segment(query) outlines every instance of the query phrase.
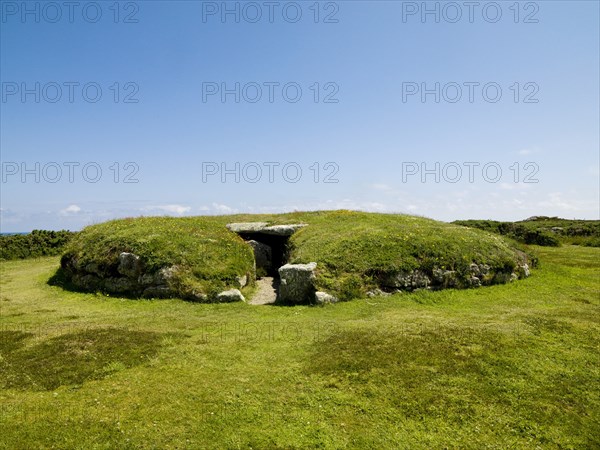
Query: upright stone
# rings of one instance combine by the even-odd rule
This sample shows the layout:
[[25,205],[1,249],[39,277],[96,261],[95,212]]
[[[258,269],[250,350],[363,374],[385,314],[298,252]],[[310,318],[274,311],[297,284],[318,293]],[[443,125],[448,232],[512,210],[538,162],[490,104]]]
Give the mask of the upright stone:
[[248,243],[252,248],[254,253],[256,264],[256,269],[263,269],[268,274],[272,268],[272,249],[269,245],[253,240],[248,241]]
[[291,303],[295,304],[306,303],[311,303],[314,299],[316,290],[314,285],[315,277],[314,271],[317,265],[314,261],[308,264],[287,264],[279,268],[280,281],[279,294],[278,300],[285,303]]
[[137,278],[141,274],[143,269],[142,264],[140,257],[132,253],[122,252],[119,256],[118,272],[123,275],[132,278]]

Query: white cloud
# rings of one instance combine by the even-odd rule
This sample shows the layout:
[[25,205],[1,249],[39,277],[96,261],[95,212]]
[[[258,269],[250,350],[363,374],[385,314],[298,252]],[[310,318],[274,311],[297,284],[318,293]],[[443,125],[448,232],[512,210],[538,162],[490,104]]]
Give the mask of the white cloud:
[[[225,204],[223,204],[214,202],[208,206],[207,205],[203,205],[194,209],[202,215],[223,215],[239,213],[241,209],[231,207]],[[244,211],[247,212],[258,213],[258,211]]]
[[213,203],[212,204],[212,209],[216,212],[220,214],[231,214],[237,212],[237,210],[228,206],[223,204]]
[[75,204],[72,204],[67,207],[59,211],[60,216],[70,216],[75,215],[81,212],[82,208]]
[[159,213],[174,214],[179,215],[183,215],[190,212],[192,208],[191,207],[177,204],[169,204],[167,205],[159,205],[149,206],[141,208],[142,212]]
[[540,207],[556,211],[557,210],[573,212],[579,211],[585,208],[581,201],[574,201],[573,199],[567,200],[563,198],[563,194],[559,192],[554,193],[550,193],[547,200],[540,201],[538,204]]
[[523,156],[527,156],[533,154],[539,153],[541,152],[539,148],[537,147],[533,147],[529,148],[524,148],[516,152],[520,155]]

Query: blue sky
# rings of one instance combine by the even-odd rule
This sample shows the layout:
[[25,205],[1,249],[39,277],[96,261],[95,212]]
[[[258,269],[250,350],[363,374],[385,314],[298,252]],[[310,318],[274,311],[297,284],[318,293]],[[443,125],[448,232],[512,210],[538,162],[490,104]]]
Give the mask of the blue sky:
[[[464,2],[427,2],[427,9],[440,11],[422,16],[422,2],[338,1],[334,2],[273,2],[272,11],[262,2],[227,2],[226,8],[240,12],[222,17],[224,2],[172,1],[108,2],[81,2],[72,12],[60,2],[26,2],[30,11],[23,16],[22,2],[3,2],[0,22],[1,136],[1,232],[37,229],[73,229],[117,217],[148,215],[190,215],[348,208],[422,215],[441,220],[472,218],[516,220],[535,215],[596,219],[600,216],[599,131],[599,2],[587,1],[505,2],[483,2],[471,13]],[[232,91],[222,99],[221,88]]]

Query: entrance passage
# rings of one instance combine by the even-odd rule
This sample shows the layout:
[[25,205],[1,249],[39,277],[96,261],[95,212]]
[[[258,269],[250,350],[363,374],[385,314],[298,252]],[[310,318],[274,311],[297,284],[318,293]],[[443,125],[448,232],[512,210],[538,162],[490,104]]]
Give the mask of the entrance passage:
[[266,276],[256,280],[256,286],[257,290],[255,294],[249,302],[250,304],[255,305],[263,305],[272,304],[276,302],[278,296],[279,284],[279,277],[275,278],[270,276]]
[[287,248],[289,236],[278,236],[259,233],[240,233],[240,236],[252,246],[254,250],[257,267],[257,271],[261,272],[260,269],[265,271],[257,275],[264,276],[278,277],[278,269],[287,262]]
[[227,228],[236,233],[246,241],[253,249],[256,264],[257,286],[257,291],[250,304],[265,304],[274,303],[278,297],[279,279],[279,268],[286,264],[288,259],[288,245],[290,236],[306,224],[276,225],[272,226],[263,222],[254,222],[250,223],[235,223],[227,225]]

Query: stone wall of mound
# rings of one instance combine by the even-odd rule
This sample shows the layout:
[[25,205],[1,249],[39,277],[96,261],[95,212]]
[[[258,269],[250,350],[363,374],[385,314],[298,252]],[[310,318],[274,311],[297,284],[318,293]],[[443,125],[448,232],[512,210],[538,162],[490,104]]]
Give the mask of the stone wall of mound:
[[457,271],[435,268],[429,273],[419,269],[409,272],[397,272],[378,276],[379,288],[386,290],[401,290],[430,289],[459,288],[469,288],[497,284],[502,284],[522,278],[528,277],[530,273],[528,264],[524,263],[519,264],[515,271],[505,272],[494,271],[486,264],[478,264],[472,263],[469,268],[469,272],[467,276],[461,276]]
[[140,257],[132,253],[122,252],[114,264],[104,266],[94,263],[82,264],[75,256],[65,255],[61,261],[61,267],[68,281],[77,288],[89,292],[100,292],[131,297],[156,298],[171,298],[176,297],[194,301],[209,302],[220,302],[245,301],[244,297],[238,289],[243,287],[252,281],[254,274],[250,273],[244,274],[237,277],[234,284],[237,289],[230,289],[210,296],[202,292],[193,291],[189,292],[182,292],[177,282],[177,276],[180,269],[177,265],[165,267],[155,271],[148,270]]
[[[476,288],[486,285],[503,284],[527,277],[531,274],[527,263],[520,263],[515,271],[507,272],[493,271],[487,264],[478,264],[472,263],[467,277],[461,276],[455,271],[434,268],[431,274],[419,269],[408,272],[400,271],[372,276],[377,286],[365,294],[369,297],[384,296],[399,292],[408,292],[422,289],[435,290],[451,288]],[[285,303],[295,304],[302,303],[334,303],[340,300],[330,293],[318,290],[317,263],[313,262],[309,264],[287,264],[279,269],[281,280],[281,288],[279,294],[279,300]]]
[[[165,267],[153,272],[146,269],[142,259],[135,254],[122,252],[114,265],[100,266],[95,263],[80,264],[75,256],[64,256],[60,264],[68,280],[77,288],[89,292],[100,291],[110,294],[149,298],[161,298],[182,297],[189,300],[204,302],[228,302],[245,300],[239,289],[244,287],[255,278],[255,274],[251,273],[240,275],[235,281],[235,288],[209,296],[201,292],[181,292],[174,283],[180,267],[175,266]],[[488,265],[472,263],[469,268],[469,273],[466,277],[454,271],[435,268],[430,272],[418,269],[409,272],[403,271],[370,275],[377,286],[365,294],[369,296],[386,295],[391,293],[421,289],[474,288],[487,285],[502,284],[528,277],[530,273],[528,264],[521,262],[513,272],[500,272],[491,270]],[[285,265],[278,270],[282,283],[278,299],[285,303],[318,303],[339,301],[336,296],[317,290],[317,262],[307,264]]]

